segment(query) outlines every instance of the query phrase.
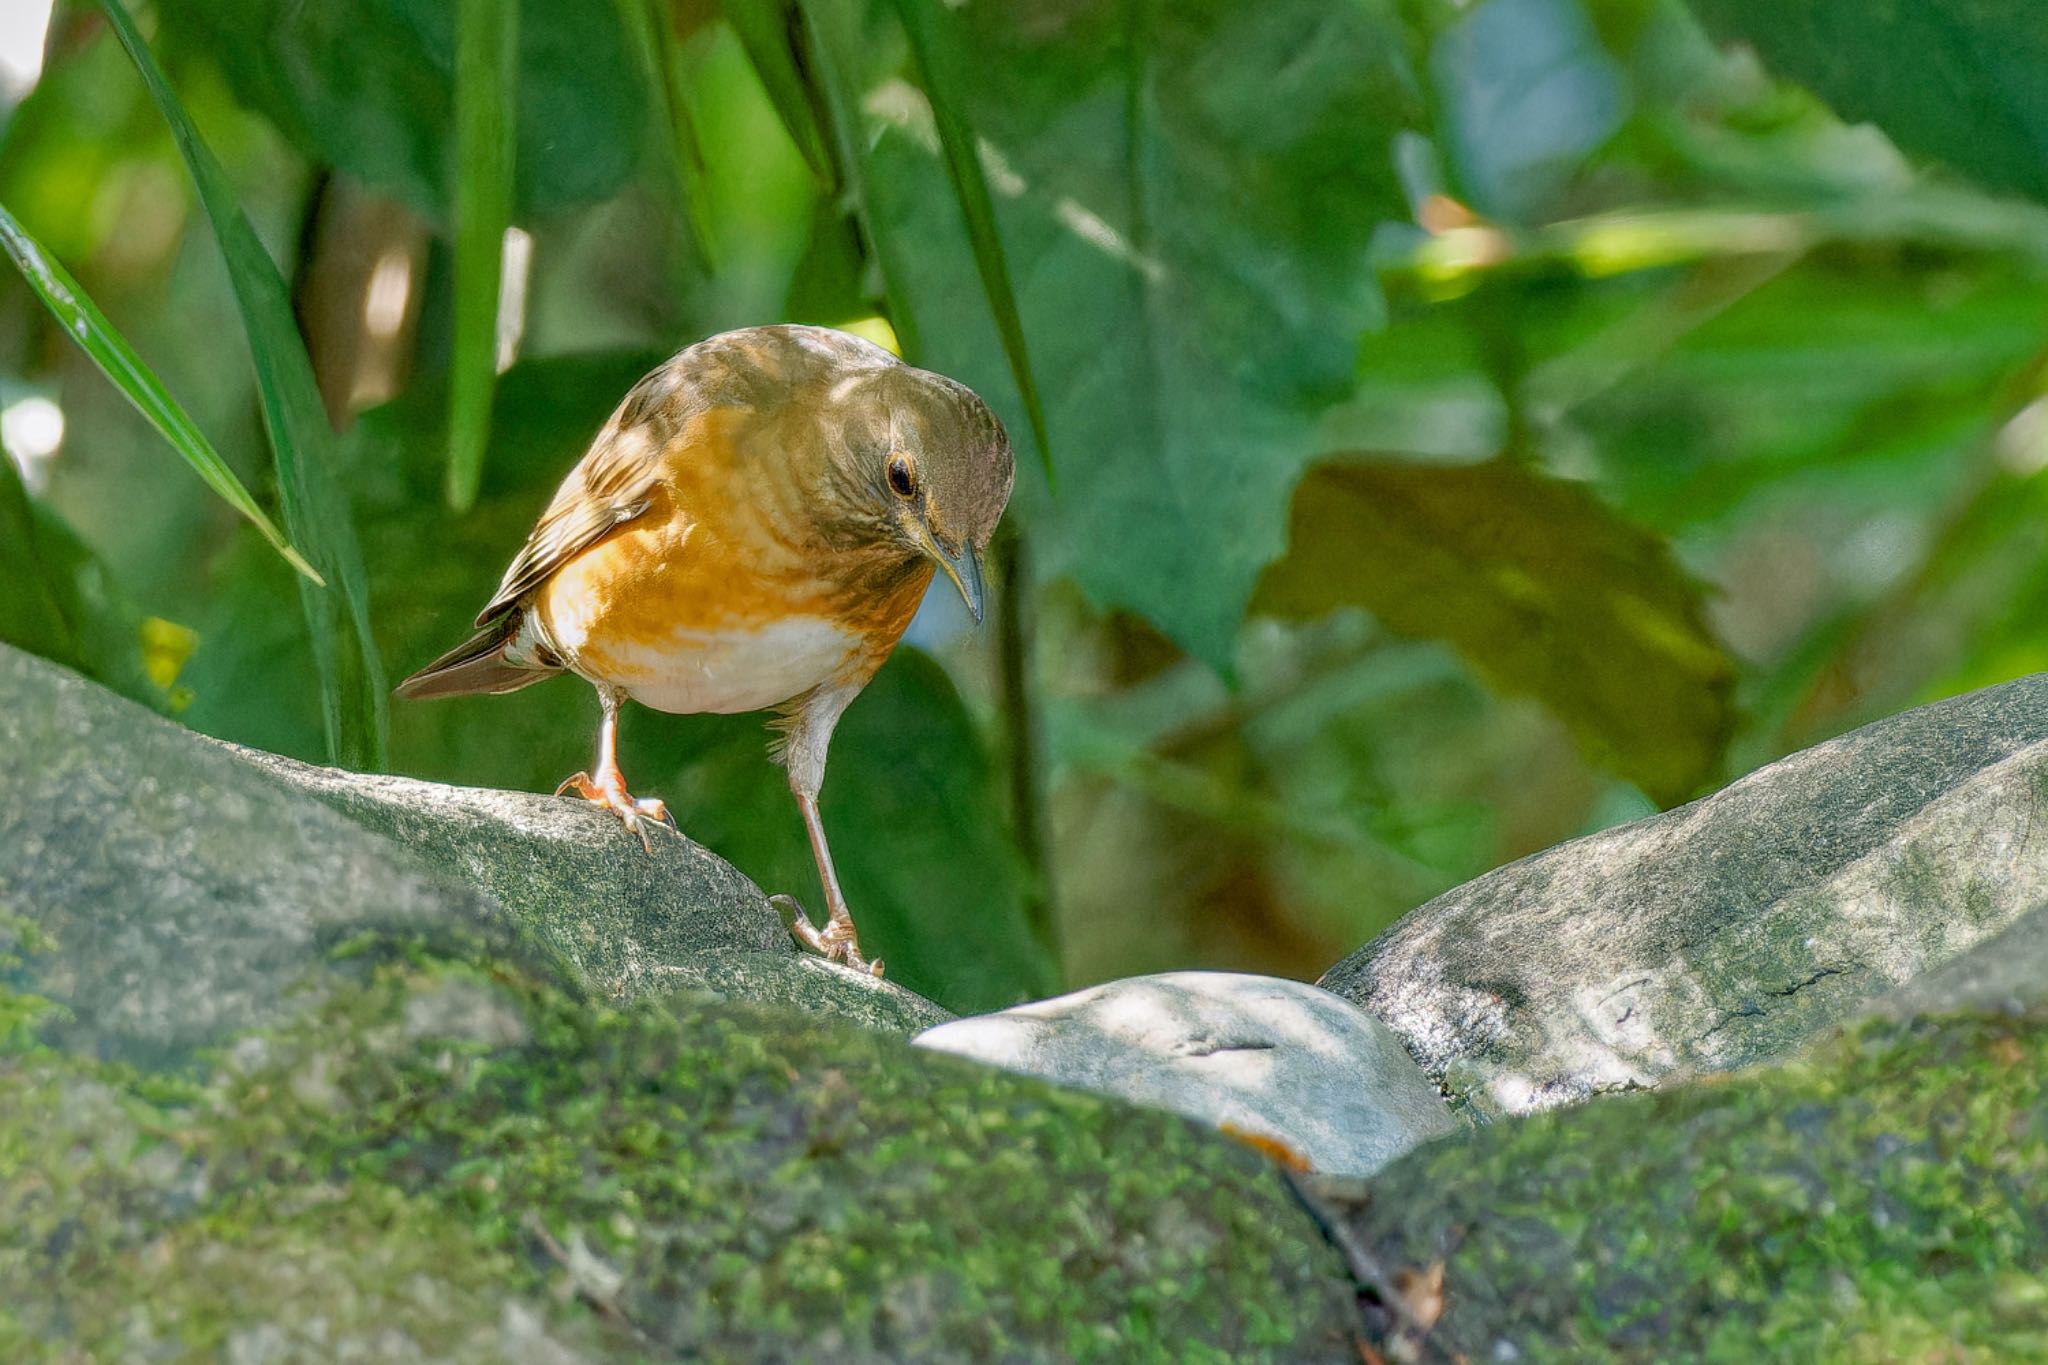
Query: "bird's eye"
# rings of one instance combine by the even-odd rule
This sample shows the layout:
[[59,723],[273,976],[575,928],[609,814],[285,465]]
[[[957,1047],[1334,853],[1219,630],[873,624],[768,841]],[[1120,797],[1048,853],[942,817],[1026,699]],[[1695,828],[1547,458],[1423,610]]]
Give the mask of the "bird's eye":
[[889,485],[894,492],[902,497],[908,498],[914,495],[916,487],[915,475],[910,458],[906,454],[898,453],[891,456],[887,466],[887,477]]

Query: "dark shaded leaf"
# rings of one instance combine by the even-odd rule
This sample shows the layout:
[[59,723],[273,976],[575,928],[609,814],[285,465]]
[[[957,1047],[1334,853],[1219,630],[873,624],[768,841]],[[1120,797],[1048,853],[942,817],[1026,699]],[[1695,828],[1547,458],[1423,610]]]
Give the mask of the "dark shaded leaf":
[[1734,724],[1732,662],[1706,625],[1702,588],[1679,568],[1662,540],[1618,517],[1584,489],[1503,461],[1456,469],[1358,458],[1316,467],[1295,494],[1289,553],[1263,575],[1253,609],[1294,619],[1314,618],[1342,606],[1362,607],[1399,634],[1448,642],[1499,691],[1534,697],[1565,722],[1592,760],[1614,769],[1665,805],[1690,797],[1716,777]]
[[166,690],[151,679],[145,664],[144,615],[120,589],[102,563],[62,519],[29,496],[11,459],[0,453],[0,582],[8,586],[0,595],[0,641],[64,665],[136,701],[160,710],[167,706]]
[[456,137],[454,291],[447,501],[457,511],[466,511],[475,501],[488,438],[491,397],[496,381],[496,337],[501,279],[502,244],[510,212],[519,9],[511,0],[457,0]]
[[1902,148],[1949,162],[1989,186],[2048,200],[2048,23],[2038,6],[1987,0],[1873,6],[1850,0],[1809,0],[1791,5],[1770,0],[1693,0],[1693,8],[1716,38],[1749,42],[1775,71],[1809,86],[1847,120],[1876,122]]
[[[348,3],[301,3],[297,0],[164,0],[160,7],[168,31],[204,49],[221,64],[237,97],[269,118],[307,155],[393,193],[435,220],[448,221],[455,189],[457,6],[448,0],[352,0]],[[542,215],[608,197],[626,182],[638,161],[649,94],[612,0],[525,0],[519,4],[515,215]]]
[[333,437],[281,275],[238,205],[224,172],[207,149],[120,0],[101,0],[101,7],[167,124],[190,172],[224,258],[243,321],[279,479],[280,498],[291,537],[328,582],[325,588],[300,580],[300,597],[318,673],[328,757],[347,766],[374,770],[384,765],[386,704],[383,671],[370,632],[366,580],[348,505],[334,480]]

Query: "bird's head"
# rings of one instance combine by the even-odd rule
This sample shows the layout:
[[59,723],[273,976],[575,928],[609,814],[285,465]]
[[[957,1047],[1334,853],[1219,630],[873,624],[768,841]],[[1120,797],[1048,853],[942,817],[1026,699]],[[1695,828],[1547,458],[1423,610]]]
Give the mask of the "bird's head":
[[954,583],[977,623],[984,614],[983,558],[1012,490],[1014,467],[1008,436],[990,409],[971,389],[951,379],[906,365],[894,364],[863,372],[836,388],[834,403],[848,419],[841,468],[848,492],[861,504],[869,527],[897,549],[929,559]]

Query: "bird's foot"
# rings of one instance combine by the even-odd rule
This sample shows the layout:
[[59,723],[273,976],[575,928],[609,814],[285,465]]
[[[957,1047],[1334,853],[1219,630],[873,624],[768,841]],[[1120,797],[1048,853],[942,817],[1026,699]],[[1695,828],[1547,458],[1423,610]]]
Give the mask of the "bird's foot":
[[855,971],[879,977],[884,975],[884,963],[881,959],[868,960],[861,954],[851,917],[830,918],[822,929],[815,925],[794,896],[780,894],[769,897],[770,903],[781,914],[790,933],[797,941],[821,957],[842,963]]
[[634,798],[627,791],[619,774],[613,770],[594,779],[586,772],[580,772],[564,780],[554,792],[558,797],[573,789],[580,797],[610,812],[620,819],[628,831],[636,836],[649,856],[654,852],[649,826],[659,824],[679,834],[676,822],[663,801],[655,798]]

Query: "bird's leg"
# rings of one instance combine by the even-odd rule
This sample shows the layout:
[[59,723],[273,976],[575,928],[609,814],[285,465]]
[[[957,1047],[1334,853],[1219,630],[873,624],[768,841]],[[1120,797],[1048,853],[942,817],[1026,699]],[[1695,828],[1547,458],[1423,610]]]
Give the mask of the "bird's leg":
[[649,822],[663,824],[675,832],[677,825],[662,800],[651,798],[635,799],[629,794],[617,761],[617,715],[623,696],[617,689],[600,684],[597,688],[602,710],[596,773],[580,772],[564,780],[555,791],[558,796],[573,788],[581,797],[613,813],[640,841],[650,857],[654,851],[648,828]]
[[854,970],[882,976],[883,964],[879,959],[870,961],[861,954],[853,921],[838,880],[815,798],[792,781],[791,786],[802,815],[824,891],[828,915],[825,927],[819,929],[796,906],[791,931],[797,938],[819,955],[843,962]]

